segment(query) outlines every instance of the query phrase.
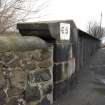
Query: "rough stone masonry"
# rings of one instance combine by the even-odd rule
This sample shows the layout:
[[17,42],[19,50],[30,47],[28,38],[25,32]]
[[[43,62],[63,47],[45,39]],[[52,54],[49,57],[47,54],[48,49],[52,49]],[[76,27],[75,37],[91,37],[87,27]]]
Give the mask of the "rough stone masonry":
[[[23,41],[13,47],[10,46],[15,42],[11,42],[11,40],[9,39],[17,39],[17,38],[6,38],[2,39],[1,37],[2,40],[7,39],[7,44],[8,42],[13,43],[7,46],[9,46],[10,47],[4,46],[3,51],[1,47],[0,52],[0,105],[46,105],[52,104],[53,100],[53,71],[52,73],[53,67],[53,47],[46,47],[43,45],[44,47],[41,49],[33,50],[33,46],[32,49],[25,47],[25,44],[24,44],[23,49],[17,49],[19,47],[21,48],[22,46],[21,44],[22,43],[27,43],[24,40],[24,42]],[[32,45],[27,42],[28,44],[31,48]],[[2,45],[5,45],[3,40],[2,43]],[[18,39],[20,39],[22,38],[20,37],[18,37]],[[21,46],[19,46],[18,46],[19,44],[21,45]],[[6,51],[9,50],[10,48],[10,51]],[[25,36],[24,39],[25,40]]]

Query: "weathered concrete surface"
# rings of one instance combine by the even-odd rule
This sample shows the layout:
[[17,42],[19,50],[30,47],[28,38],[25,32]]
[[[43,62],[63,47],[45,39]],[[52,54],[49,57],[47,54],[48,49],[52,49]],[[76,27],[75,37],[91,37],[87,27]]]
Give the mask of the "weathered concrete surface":
[[72,39],[76,42],[78,38],[77,39],[78,34],[77,36],[77,31],[76,26],[73,20],[57,20],[55,21],[45,21],[41,22],[29,23],[18,23],[17,25],[17,29],[19,29],[19,32],[24,36],[37,36],[49,42],[51,42],[55,40],[61,41],[59,40],[61,40],[60,37],[60,23],[69,23],[71,28],[71,34],[72,32],[74,39]]
[[78,82],[76,86],[75,85],[71,91],[70,89],[70,92],[65,96],[63,96],[57,100],[54,104],[55,105],[105,105],[105,49],[101,49],[97,51],[94,56],[93,55],[90,61],[88,66],[87,64],[87,67],[83,69],[82,70],[79,75],[78,78]]

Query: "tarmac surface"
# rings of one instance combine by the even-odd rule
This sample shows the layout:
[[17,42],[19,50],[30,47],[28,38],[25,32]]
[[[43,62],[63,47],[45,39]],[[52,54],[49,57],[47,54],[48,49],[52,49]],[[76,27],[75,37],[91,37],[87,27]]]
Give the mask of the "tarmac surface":
[[100,49],[91,57],[91,61],[90,59],[88,66],[81,70],[81,71],[78,77],[78,81],[76,85],[77,86],[75,86],[71,89],[70,90],[66,95],[62,96],[61,97],[57,99],[58,100],[54,102],[54,105],[105,105],[105,49],[103,48],[104,49]]

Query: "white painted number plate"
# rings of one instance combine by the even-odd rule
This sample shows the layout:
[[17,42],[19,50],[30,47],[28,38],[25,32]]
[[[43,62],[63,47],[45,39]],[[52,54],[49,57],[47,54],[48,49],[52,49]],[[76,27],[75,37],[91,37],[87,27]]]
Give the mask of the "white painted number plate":
[[60,39],[63,40],[70,40],[70,24],[66,23],[60,23]]

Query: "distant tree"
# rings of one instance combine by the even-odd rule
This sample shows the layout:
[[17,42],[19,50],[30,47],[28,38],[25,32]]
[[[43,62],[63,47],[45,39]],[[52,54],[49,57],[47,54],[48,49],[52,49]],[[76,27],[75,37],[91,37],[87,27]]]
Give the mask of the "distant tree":
[[[5,32],[10,29],[13,29],[17,22],[22,22],[26,21],[29,17],[28,16],[33,13],[33,14],[37,14],[47,6],[47,5],[46,3],[48,2],[41,3],[38,2],[41,0],[0,0],[0,34]],[[33,7],[36,7],[34,11],[33,8]]]
[[90,22],[89,21],[88,26],[87,32],[93,36],[99,38],[101,38],[105,32],[105,29],[102,27],[101,26],[99,23],[95,22]]

